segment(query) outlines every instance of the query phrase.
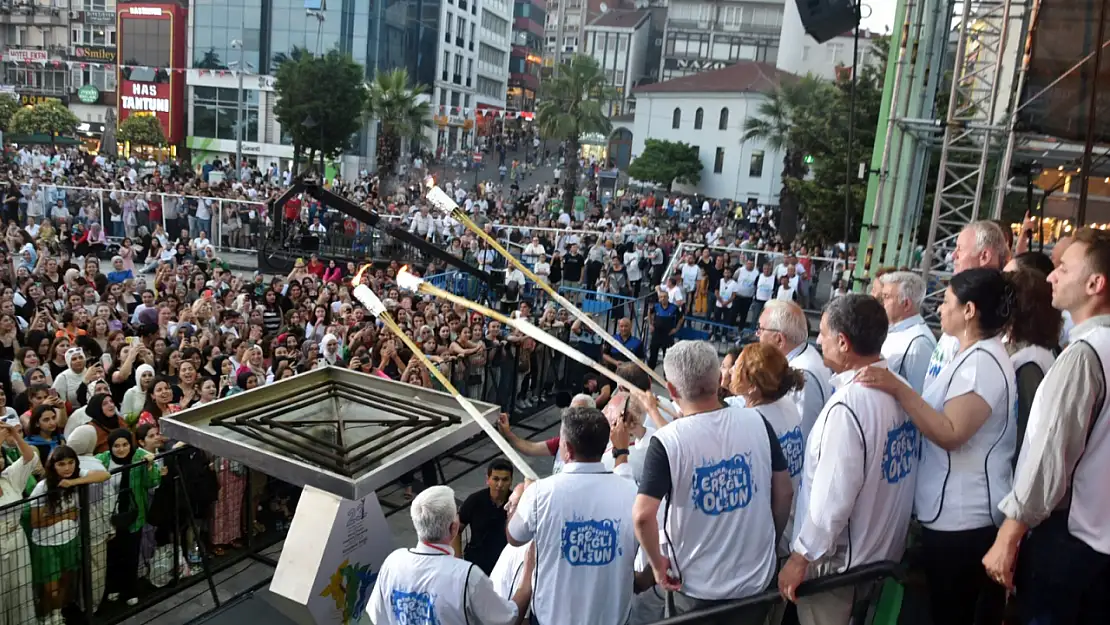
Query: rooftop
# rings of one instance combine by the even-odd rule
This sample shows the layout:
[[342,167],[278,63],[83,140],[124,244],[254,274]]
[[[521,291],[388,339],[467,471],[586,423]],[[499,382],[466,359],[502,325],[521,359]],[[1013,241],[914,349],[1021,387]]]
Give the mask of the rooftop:
[[633,90],[634,94],[657,93],[760,93],[772,90],[785,82],[791,82],[798,79],[796,75],[778,69],[772,64],[750,61],[741,61],[727,67],[642,86]]
[[603,13],[589,23],[587,27],[618,28],[629,28],[634,29],[649,18],[650,14],[648,11],[630,10],[612,10]]

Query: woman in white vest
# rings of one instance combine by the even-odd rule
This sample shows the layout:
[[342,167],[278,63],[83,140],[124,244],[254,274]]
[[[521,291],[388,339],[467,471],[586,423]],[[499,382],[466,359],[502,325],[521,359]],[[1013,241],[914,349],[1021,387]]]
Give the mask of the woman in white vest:
[[[730,600],[752,596],[768,589],[777,568],[775,545],[789,517],[793,493],[788,468],[773,429],[755,409],[725,406],[718,397],[720,376],[717,352],[707,341],[681,341],[667,351],[664,363],[669,392],[675,399],[683,416],[656,432],[649,446],[635,508],[635,527],[657,583],[668,592],[668,615],[683,614]],[[755,605],[741,613],[731,614],[724,621],[742,625],[763,623],[769,606]],[[657,513],[664,506],[666,551],[660,546]]]
[[[805,381],[805,374],[799,370],[791,368],[782,352],[767,344],[753,343],[745,347],[733,368],[730,390],[735,395],[725,400],[734,405],[740,404],[755,410],[764,418],[774,431],[787,464],[795,495],[801,487],[802,467],[805,450],[801,426],[801,418],[792,393],[803,388]],[[781,558],[789,555],[789,540],[792,535],[793,511],[780,540],[778,554]],[[736,399],[742,400],[736,403],[729,401]]]
[[1052,289],[1046,280],[1047,275],[1031,269],[1022,269],[1006,273],[1017,290],[1017,306],[1005,341],[1016,375],[1016,385],[1018,398],[1017,417],[1017,437],[1019,453],[1036,392],[1048,371],[1053,365],[1063,323],[1061,312],[1052,306]]
[[917,478],[914,511],[923,528],[922,543],[933,621],[947,625],[1000,625],[1005,599],[1004,591],[987,577],[980,560],[992,545],[1002,515],[997,506],[1012,485],[1012,462],[1016,446],[1016,376],[1001,336],[1016,308],[1016,290],[1004,274],[996,269],[970,269],[953,276],[940,309],[943,332],[960,340],[956,355],[925,388],[923,397],[887,369],[870,368],[860,375],[859,382],[894,395],[923,436],[920,469]]
[[26,536],[20,522],[23,509],[18,503],[24,498],[23,493],[35,469],[41,467],[37,451],[24,440],[19,427],[0,421],[0,445],[11,446],[20,451],[20,457],[13,461],[5,461],[4,454],[0,453],[0,467],[4,467],[0,475],[0,625],[19,625],[36,623],[34,598],[30,563],[31,559]]
[[472,623],[486,625],[511,625],[527,606],[531,593],[530,575],[523,575],[525,580],[511,600],[500,597],[493,584],[480,568],[456,556],[450,544],[458,533],[460,524],[453,490],[446,486],[433,486],[418,494],[411,503],[410,513],[419,541],[415,547],[395,550],[383,563],[366,609],[373,625],[407,625],[411,623],[435,623],[439,625],[467,625]]

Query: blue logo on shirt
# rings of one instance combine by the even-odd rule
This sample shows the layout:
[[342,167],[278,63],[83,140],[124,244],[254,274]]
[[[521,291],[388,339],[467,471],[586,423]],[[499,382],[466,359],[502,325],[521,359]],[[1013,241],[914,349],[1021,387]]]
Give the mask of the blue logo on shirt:
[[804,455],[804,446],[802,433],[799,426],[783,434],[779,439],[781,449],[787,462],[790,476],[793,477],[797,476],[802,470]]
[[715,516],[746,507],[751,501],[753,490],[750,465],[744,455],[737,455],[718,463],[695,468],[692,497],[695,507],[708,515]]
[[888,432],[886,444],[883,452],[882,463],[883,474],[886,481],[891,484],[895,484],[911,474],[914,459],[918,454],[918,440],[917,429],[909,420],[901,425],[894,427]]
[[600,520],[585,520],[565,521],[562,532],[561,545],[564,559],[572,566],[603,566],[611,563],[621,552],[619,545],[619,535],[620,521],[615,519],[604,519]]
[[434,605],[434,598],[428,592],[407,592],[399,590],[393,590],[390,599],[390,604],[395,622],[399,625],[438,625]]

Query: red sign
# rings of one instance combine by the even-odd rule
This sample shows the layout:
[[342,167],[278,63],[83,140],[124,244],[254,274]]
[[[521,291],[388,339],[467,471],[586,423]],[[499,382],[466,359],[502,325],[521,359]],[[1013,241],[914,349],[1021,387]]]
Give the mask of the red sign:
[[152,115],[158,119],[167,138],[171,137],[171,111],[173,110],[171,85],[167,83],[142,83],[122,80],[119,87],[119,118],[121,122],[132,115]]
[[483,156],[481,152],[475,152],[473,155],[473,162],[477,164],[482,162]]

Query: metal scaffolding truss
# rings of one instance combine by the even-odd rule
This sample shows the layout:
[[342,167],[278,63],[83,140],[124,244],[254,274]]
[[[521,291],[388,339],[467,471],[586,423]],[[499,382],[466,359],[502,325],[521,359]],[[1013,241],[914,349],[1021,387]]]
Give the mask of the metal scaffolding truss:
[[[1033,0],[976,0],[953,5],[957,32],[955,62],[940,148],[940,166],[929,229],[922,265],[925,278],[930,285],[929,300],[943,292],[943,281],[949,274],[945,258],[955,247],[956,236],[967,224],[980,218],[998,218],[1002,201],[990,202],[991,187],[1004,191],[1005,184],[991,185],[992,165],[995,176],[1007,177],[1014,132],[1013,118],[1021,88],[1027,39],[1024,35],[1024,21]],[[1000,156],[992,163],[992,155]]]

